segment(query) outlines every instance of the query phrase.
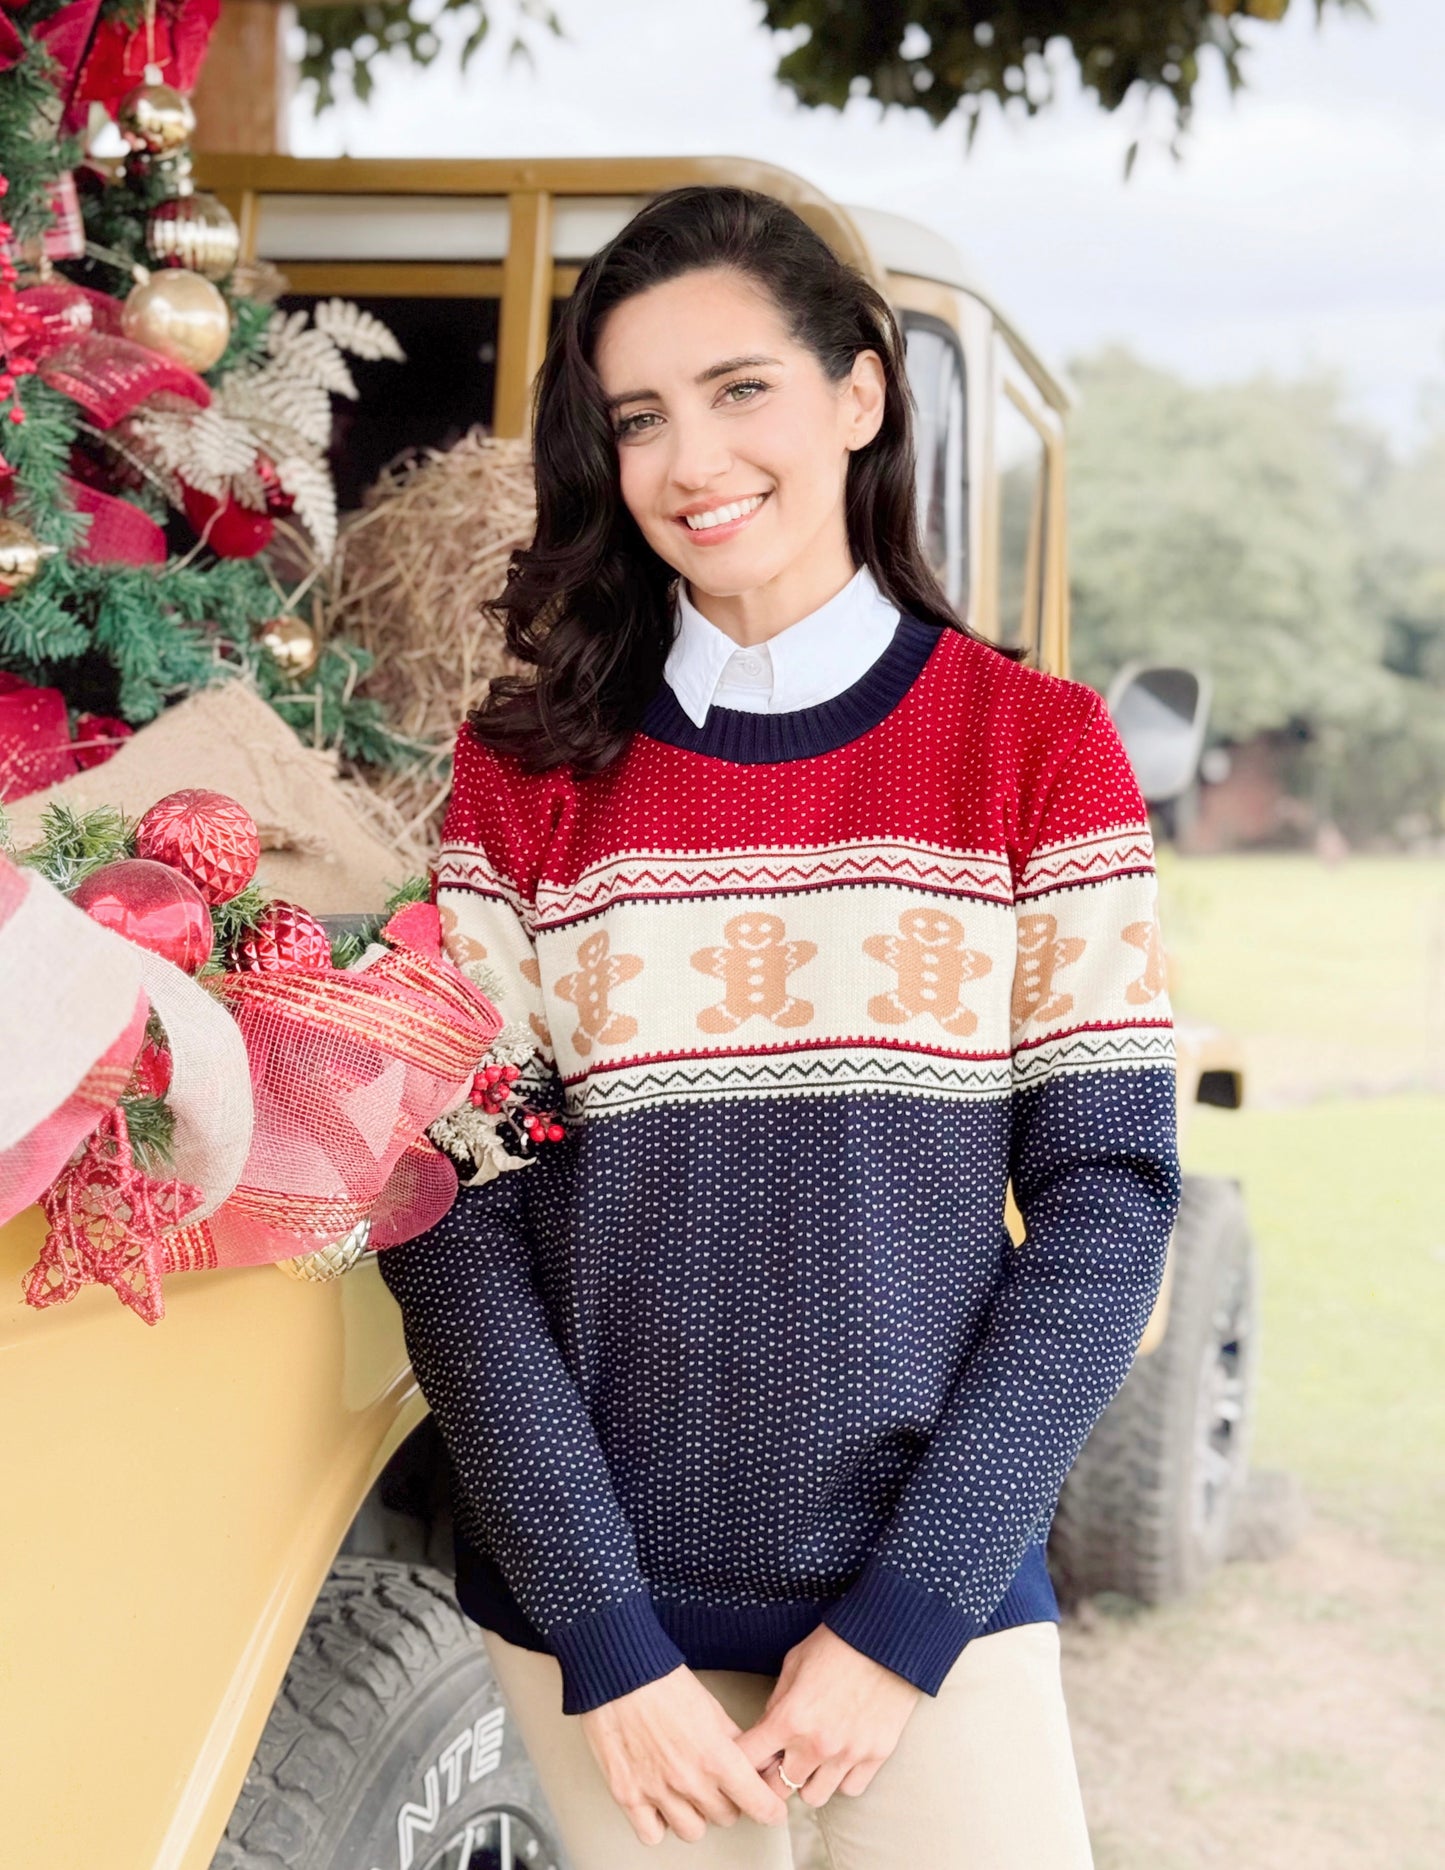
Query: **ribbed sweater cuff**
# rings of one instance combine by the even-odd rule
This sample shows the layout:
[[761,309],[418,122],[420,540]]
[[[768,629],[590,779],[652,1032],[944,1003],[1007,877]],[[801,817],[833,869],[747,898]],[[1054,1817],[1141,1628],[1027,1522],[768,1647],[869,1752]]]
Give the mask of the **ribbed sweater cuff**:
[[685,1662],[684,1654],[661,1626],[647,1592],[636,1592],[613,1604],[546,1631],[546,1641],[559,1661],[563,1683],[562,1714],[579,1714],[663,1676]]
[[895,1567],[870,1561],[846,1593],[826,1611],[821,1621],[852,1646],[907,1679],[929,1695],[936,1695],[947,1673],[968,1642],[983,1630],[989,1619],[958,1610],[941,1593],[922,1588]]

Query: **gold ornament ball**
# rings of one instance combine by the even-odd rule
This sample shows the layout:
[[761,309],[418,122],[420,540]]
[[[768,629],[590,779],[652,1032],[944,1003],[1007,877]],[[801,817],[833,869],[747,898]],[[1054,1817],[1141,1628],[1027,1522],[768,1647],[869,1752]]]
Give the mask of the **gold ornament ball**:
[[116,121],[123,136],[132,148],[142,149],[152,154],[167,154],[184,146],[191,139],[196,123],[193,108],[184,95],[168,84],[146,82],[136,87],[123,98],[117,111]]
[[24,590],[38,574],[46,558],[56,555],[60,549],[52,544],[42,544],[30,530],[18,521],[0,516],[0,601]]
[[284,614],[263,625],[258,633],[258,641],[286,675],[294,680],[308,673],[317,663],[319,648],[314,632],[300,617]]
[[145,243],[149,259],[159,267],[180,267],[189,269],[214,282],[226,278],[234,268],[240,249],[239,228],[229,211],[213,195],[203,191],[181,195],[159,203],[146,220]]
[[230,315],[223,296],[211,281],[198,273],[179,268],[167,268],[133,287],[122,308],[123,335],[199,373],[211,368],[224,353],[230,334]]

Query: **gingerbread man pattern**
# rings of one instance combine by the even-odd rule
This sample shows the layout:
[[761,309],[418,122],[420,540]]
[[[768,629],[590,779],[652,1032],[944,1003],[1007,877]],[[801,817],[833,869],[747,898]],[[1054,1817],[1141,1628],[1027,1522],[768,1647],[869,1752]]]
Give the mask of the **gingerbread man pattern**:
[[1011,1001],[1011,1015],[1016,1027],[1030,1020],[1056,1020],[1073,1009],[1074,1001],[1072,993],[1055,990],[1054,973],[1078,960],[1084,953],[1088,942],[1080,937],[1058,937],[1058,918],[1049,914],[1019,915],[1017,922],[1017,961]]
[[[528,1022],[534,1034],[549,1054],[553,1051],[550,1029],[544,1016],[535,1010],[528,1010]],[[534,956],[518,962],[518,971],[529,984],[540,993],[542,988],[540,963]]]
[[724,999],[705,1008],[697,1015],[697,1027],[708,1033],[730,1033],[757,1014],[781,1027],[796,1027],[813,1019],[814,1003],[789,993],[788,976],[817,953],[817,944],[810,940],[788,940],[782,918],[769,912],[749,911],[731,917],[724,925],[724,944],[697,949],[690,957],[693,967],[724,982]]
[[613,1010],[608,1003],[612,989],[642,972],[643,958],[629,953],[609,954],[610,934],[603,928],[586,937],[577,951],[578,969],[558,979],[555,990],[558,997],[577,1006],[578,1024],[572,1035],[572,1045],[579,1056],[587,1056],[596,1044],[617,1045],[635,1036],[639,1024],[634,1016]]
[[1131,1005],[1141,1005],[1157,998],[1165,989],[1167,982],[1166,965],[1158,920],[1143,920],[1129,924],[1122,931],[1123,940],[1143,950],[1145,961],[1143,972],[1127,986],[1126,997]]
[[978,1014],[961,1003],[962,985],[992,971],[992,961],[986,953],[966,947],[964,924],[941,909],[915,908],[900,913],[897,934],[873,934],[862,942],[865,953],[897,970],[897,987],[870,997],[868,1006],[871,1017],[883,1023],[899,1024],[931,1012],[946,1032],[956,1036],[972,1035],[978,1025]]

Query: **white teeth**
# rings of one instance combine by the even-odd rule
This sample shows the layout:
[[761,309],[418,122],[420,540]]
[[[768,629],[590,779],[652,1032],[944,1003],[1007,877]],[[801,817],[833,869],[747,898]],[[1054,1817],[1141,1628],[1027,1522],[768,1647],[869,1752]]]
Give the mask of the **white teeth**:
[[701,514],[686,516],[686,522],[691,530],[703,530],[741,517],[757,508],[766,496],[759,495],[744,501]]

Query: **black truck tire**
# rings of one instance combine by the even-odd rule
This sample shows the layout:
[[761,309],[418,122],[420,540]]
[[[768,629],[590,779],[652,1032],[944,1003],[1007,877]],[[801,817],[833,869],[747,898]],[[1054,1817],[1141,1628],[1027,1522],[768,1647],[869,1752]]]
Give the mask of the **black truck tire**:
[[341,1557],[328,1576],[295,1652],[212,1865],[212,1870],[568,1870],[550,1814],[477,1632],[459,1610],[445,1575],[427,1567],[378,1558]]
[[1246,1485],[1259,1349],[1258,1288],[1255,1250],[1240,1186],[1230,1178],[1185,1176],[1181,1204],[1170,1246],[1172,1283],[1165,1336],[1152,1352],[1136,1359],[1120,1390],[1091,1433],[1063,1486],[1049,1539],[1048,1558],[1061,1598],[1071,1603],[1099,1592],[1114,1592],[1152,1606],[1189,1593],[1229,1554],[1231,1523]]

